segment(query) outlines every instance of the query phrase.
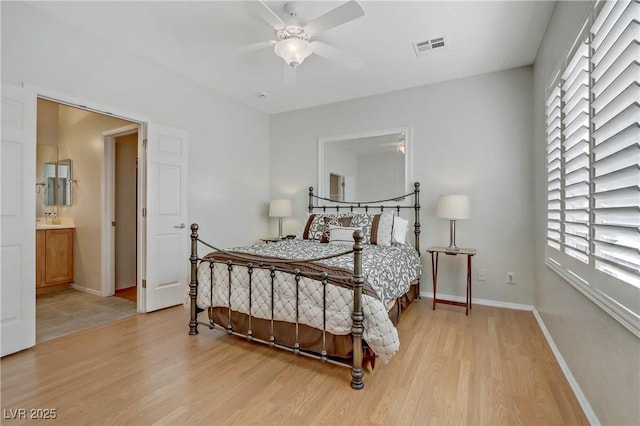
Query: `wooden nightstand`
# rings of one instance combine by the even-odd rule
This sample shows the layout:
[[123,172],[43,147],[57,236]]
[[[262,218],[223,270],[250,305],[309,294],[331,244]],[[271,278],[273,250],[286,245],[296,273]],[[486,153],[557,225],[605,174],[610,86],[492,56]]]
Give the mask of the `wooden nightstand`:
[[[466,309],[466,315],[468,315],[468,311],[472,308],[471,297],[471,286],[472,282],[471,263],[471,259],[477,253],[477,249],[467,248],[463,248],[453,251],[450,250],[445,247],[431,247],[426,251],[431,254],[432,266],[433,288],[433,311],[436,307],[436,303],[451,304],[449,305],[464,306]],[[467,255],[467,277],[466,282],[467,286],[466,293],[466,302],[453,301],[442,299],[438,299],[436,295],[437,293],[438,256],[441,252],[447,255]]]

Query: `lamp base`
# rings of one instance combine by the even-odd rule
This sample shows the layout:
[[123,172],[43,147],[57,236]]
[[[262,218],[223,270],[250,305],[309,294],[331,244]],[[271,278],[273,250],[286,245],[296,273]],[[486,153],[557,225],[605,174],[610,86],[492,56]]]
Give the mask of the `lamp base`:
[[447,248],[448,251],[458,251],[461,249],[456,245],[455,240],[455,230],[456,220],[451,219],[450,222],[450,240],[449,245]]

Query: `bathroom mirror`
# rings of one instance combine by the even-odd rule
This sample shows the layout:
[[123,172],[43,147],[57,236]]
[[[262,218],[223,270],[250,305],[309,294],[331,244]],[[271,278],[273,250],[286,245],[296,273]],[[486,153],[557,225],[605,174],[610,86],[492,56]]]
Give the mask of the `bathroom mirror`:
[[407,185],[410,180],[410,149],[408,128],[399,128],[333,137],[323,137],[319,139],[318,195],[337,201],[372,201],[385,200],[408,192]]
[[72,197],[71,185],[72,181],[72,163],[70,159],[65,159],[54,162],[43,162],[43,194],[45,206],[66,206],[71,205]]

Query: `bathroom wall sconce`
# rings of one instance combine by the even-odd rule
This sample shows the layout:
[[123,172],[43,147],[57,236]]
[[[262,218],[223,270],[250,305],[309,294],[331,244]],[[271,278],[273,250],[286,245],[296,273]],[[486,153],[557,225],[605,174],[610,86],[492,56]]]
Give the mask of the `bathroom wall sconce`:
[[41,193],[42,191],[46,192],[46,189],[47,185],[43,182],[38,182],[34,185],[36,185],[36,193]]

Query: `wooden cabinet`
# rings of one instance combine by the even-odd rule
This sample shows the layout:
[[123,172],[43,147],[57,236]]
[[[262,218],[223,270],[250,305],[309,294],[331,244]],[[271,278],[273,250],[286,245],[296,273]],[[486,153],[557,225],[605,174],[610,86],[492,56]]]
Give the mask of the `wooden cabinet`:
[[36,231],[36,294],[68,288],[73,281],[73,241],[74,229],[70,228],[63,229],[49,229]]

